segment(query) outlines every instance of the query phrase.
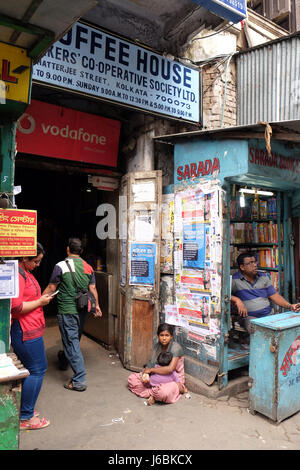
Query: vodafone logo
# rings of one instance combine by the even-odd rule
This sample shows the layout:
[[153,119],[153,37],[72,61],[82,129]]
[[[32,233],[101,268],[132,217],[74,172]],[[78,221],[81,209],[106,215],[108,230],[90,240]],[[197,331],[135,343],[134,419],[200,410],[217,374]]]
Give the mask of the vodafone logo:
[[113,167],[117,166],[121,123],[119,121],[92,114],[71,109],[36,100],[32,100],[30,105],[19,119],[17,123],[16,139],[18,152],[26,154],[50,158],[57,158],[67,160],[84,162]]
[[[56,125],[46,124],[41,121],[41,129],[44,135],[50,134],[55,137],[58,136],[69,139],[76,140],[80,141],[81,140],[85,143],[90,143],[95,144],[106,145],[107,141],[106,136],[91,133],[87,131],[81,127],[77,129],[71,129],[68,124],[64,127],[60,127]],[[17,127],[20,132],[24,134],[30,134],[34,132],[36,128],[36,122],[34,118],[28,113],[24,113],[18,121]]]
[[36,123],[34,118],[29,114],[28,113],[24,113],[18,121],[17,124],[17,128],[21,133],[25,134],[29,134],[33,133],[36,127]]

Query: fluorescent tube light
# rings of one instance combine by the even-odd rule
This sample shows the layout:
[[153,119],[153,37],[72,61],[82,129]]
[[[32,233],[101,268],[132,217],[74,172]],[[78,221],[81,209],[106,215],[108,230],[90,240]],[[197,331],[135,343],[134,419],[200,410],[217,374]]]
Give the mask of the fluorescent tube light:
[[274,194],[273,192],[269,191],[258,190],[243,188],[239,189],[239,191],[240,193],[255,194],[269,196],[273,196]]

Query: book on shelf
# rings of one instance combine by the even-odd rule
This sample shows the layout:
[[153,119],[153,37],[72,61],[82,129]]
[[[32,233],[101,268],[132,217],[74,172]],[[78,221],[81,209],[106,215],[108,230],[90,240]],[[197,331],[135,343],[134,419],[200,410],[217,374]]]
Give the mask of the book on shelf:
[[243,207],[240,206],[240,196],[236,196],[231,199],[230,212],[231,219],[275,219],[277,216],[277,202],[276,197],[266,199],[262,199],[257,197],[245,197],[245,206]]
[[[230,224],[230,243],[271,243],[278,244],[278,225],[272,221],[259,223],[254,221],[252,222],[235,222]],[[280,228],[281,232],[281,240],[283,240],[283,227],[281,224]]]
[[[255,247],[255,249],[252,247],[242,247],[244,248],[237,247],[230,245],[230,266],[237,267],[236,261],[239,254],[247,252],[251,252],[256,259],[259,268],[264,268],[277,269],[279,261],[279,252],[278,247],[270,247],[266,248],[262,247]],[[281,263],[283,266],[283,251],[281,248]]]

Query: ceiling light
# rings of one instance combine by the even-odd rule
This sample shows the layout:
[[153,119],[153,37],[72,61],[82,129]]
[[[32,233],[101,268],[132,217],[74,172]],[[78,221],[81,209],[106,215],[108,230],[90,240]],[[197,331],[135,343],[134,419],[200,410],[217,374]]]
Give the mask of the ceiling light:
[[258,190],[252,189],[243,188],[239,189],[239,191],[240,193],[255,194],[269,196],[273,196],[274,194],[273,192],[269,191]]

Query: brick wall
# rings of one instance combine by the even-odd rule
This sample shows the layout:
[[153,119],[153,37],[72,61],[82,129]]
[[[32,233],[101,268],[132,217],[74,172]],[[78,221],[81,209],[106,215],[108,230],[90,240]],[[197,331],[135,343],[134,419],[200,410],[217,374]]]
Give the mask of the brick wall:
[[[202,67],[203,97],[203,129],[213,129],[223,127],[235,126],[237,123],[237,107],[236,84],[236,69],[234,61],[232,57],[226,73],[226,57],[222,63],[215,62],[214,64],[210,63]],[[225,88],[226,90],[225,104],[224,105]],[[224,114],[223,111],[223,105],[224,107]]]

